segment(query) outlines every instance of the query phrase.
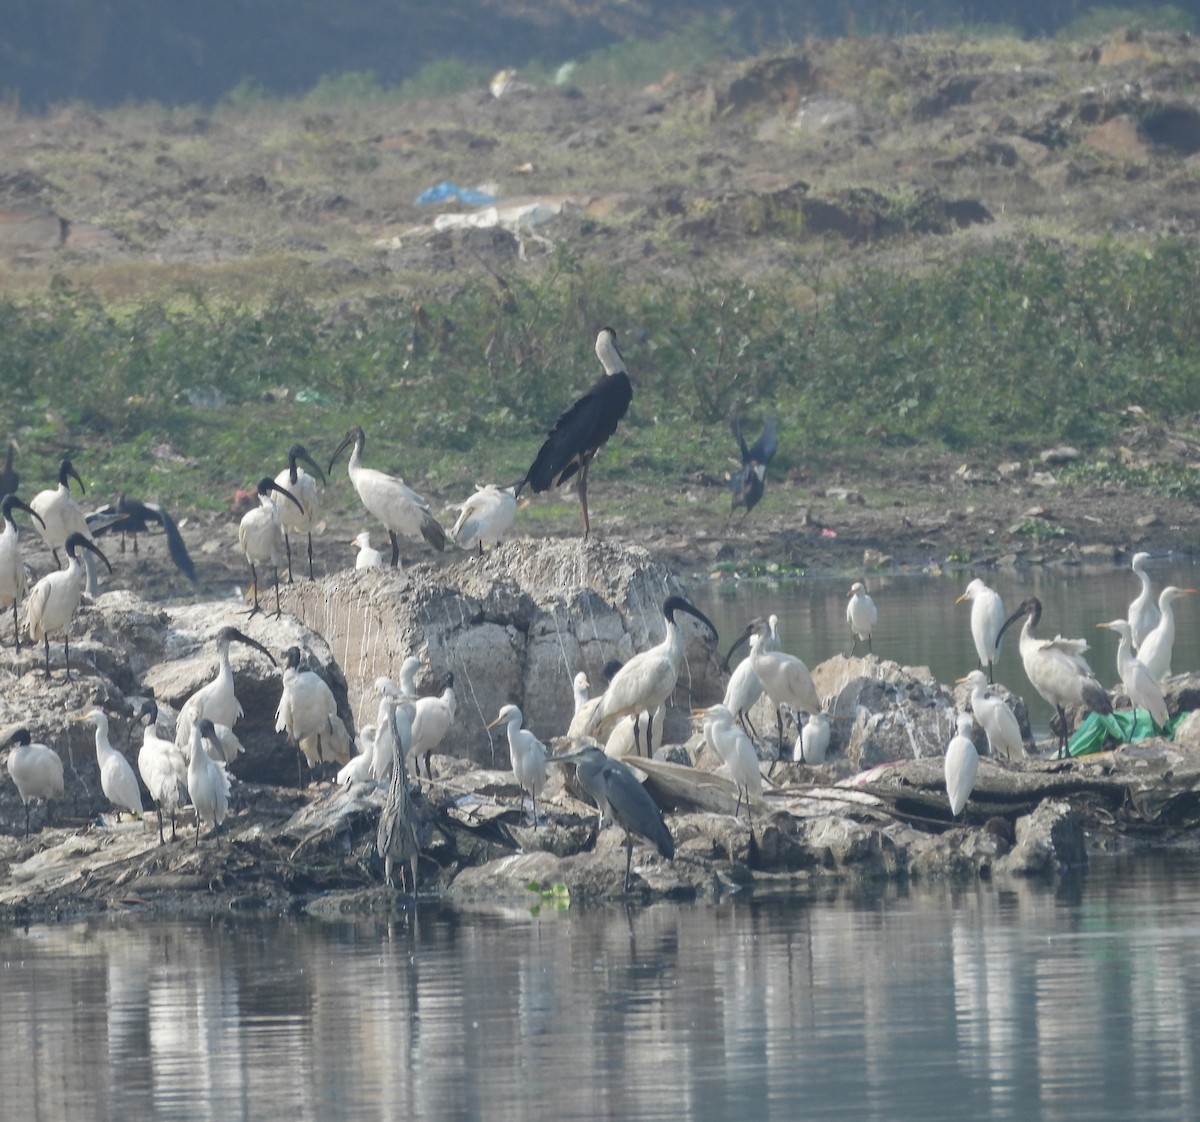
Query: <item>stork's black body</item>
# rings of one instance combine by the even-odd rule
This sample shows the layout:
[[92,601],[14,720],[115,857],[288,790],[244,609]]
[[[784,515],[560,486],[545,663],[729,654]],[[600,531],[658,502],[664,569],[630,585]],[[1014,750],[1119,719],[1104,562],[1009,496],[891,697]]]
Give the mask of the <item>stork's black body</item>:
[[15,446],[10,442],[8,446],[4,464],[0,471],[0,496],[11,494],[16,494],[19,488],[20,476],[13,465]]
[[603,328],[598,334],[595,348],[597,356],[605,368],[605,374],[559,417],[516,493],[528,483],[536,494],[562,484],[578,472],[578,490],[586,538],[590,532],[586,493],[588,469],[596,453],[615,432],[632,401],[632,386],[616,343],[616,334],[612,328]]
[[[138,553],[137,535],[149,532],[151,524],[156,524],[162,528],[173,563],[194,584],[197,579],[194,566],[175,521],[161,506],[151,503],[144,503],[121,494],[115,504],[108,504],[88,515],[89,525],[94,537],[98,537],[115,529],[121,532],[121,553],[125,551],[125,535],[131,535],[133,539],[133,552]],[[112,515],[125,515],[119,521],[103,524]],[[101,524],[91,526],[93,517]]]
[[765,490],[765,470],[777,449],[777,424],[774,418],[768,419],[754,445],[747,447],[741,428],[740,418],[735,415],[731,420],[731,430],[738,443],[742,464],[741,468],[730,477],[728,484],[732,497],[729,519],[732,520],[734,511],[740,506],[745,508],[744,518],[762,498]]

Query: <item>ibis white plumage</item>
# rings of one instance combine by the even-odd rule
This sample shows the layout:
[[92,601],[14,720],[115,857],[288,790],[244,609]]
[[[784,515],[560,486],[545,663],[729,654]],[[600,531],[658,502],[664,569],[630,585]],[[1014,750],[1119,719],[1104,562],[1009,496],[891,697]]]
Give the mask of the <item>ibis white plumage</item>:
[[214,834],[218,833],[228,813],[230,790],[230,782],[224,763],[216,761],[204,745],[204,740],[213,738],[215,734],[212,722],[205,717],[191,727],[187,782],[188,794],[196,812],[196,843],[198,847],[202,824],[209,825]]
[[74,719],[79,722],[91,722],[95,728],[95,744],[102,791],[107,799],[118,811],[125,810],[140,817],[143,812],[143,805],[137,777],[132,766],[122,753],[111,745],[109,734],[109,720],[106,714],[97,707],[82,716]]
[[363,429],[356,425],[349,430],[330,458],[328,469],[330,474],[338,457],[347,447],[351,447],[348,470],[351,481],[365,508],[383,523],[388,532],[392,547],[391,567],[399,567],[399,536],[418,540],[422,538],[439,551],[445,548],[446,534],[431,512],[427,500],[409,487],[403,480],[362,464],[365,436]]
[[1002,626],[1000,636],[1017,620],[1024,618],[1019,640],[1019,649],[1026,674],[1033,687],[1056,711],[1057,731],[1060,757],[1066,755],[1070,730],[1065,707],[1082,705],[1101,714],[1111,713],[1111,702],[1083,656],[1089,646],[1084,639],[1068,639],[1058,636],[1052,639],[1039,639],[1033,633],[1041,618],[1042,606],[1039,598],[1031,597],[1023,602]]
[[270,565],[273,571],[276,602],[276,619],[281,615],[278,568],[285,546],[282,522],[279,509],[272,497],[272,492],[282,495],[299,511],[303,510],[299,501],[292,493],[268,477],[262,477],[257,486],[258,506],[247,512],[239,522],[239,543],[251,568],[254,602],[249,615],[253,616],[261,611],[257,565]]
[[312,468],[323,485],[327,482],[324,473],[302,445],[297,443],[291,446],[288,453],[288,467],[277,475],[275,482],[296,500],[300,510],[286,503],[280,513],[287,559],[289,584],[293,581],[290,533],[305,534],[307,538],[307,555],[310,580],[314,578],[312,543],[313,531],[320,528],[320,494],[317,488],[316,478],[300,467],[301,461]]
[[87,524],[85,513],[70,493],[69,483],[72,478],[79,484],[81,493],[85,493],[83,482],[69,458],[64,458],[60,461],[57,487],[38,492],[29,504],[42,522],[41,534],[46,544],[52,551],[56,566],[62,565],[57,551],[64,547],[71,534],[78,533],[91,541],[92,534]]
[[24,564],[19,545],[19,531],[12,517],[13,509],[22,509],[31,514],[36,521],[42,523],[41,517],[27,504],[14,494],[6,494],[0,502],[0,611],[12,607],[15,649],[20,651],[20,628],[18,616],[18,607],[27,590],[27,581]]
[[749,625],[750,661],[764,691],[776,707],[779,750],[781,757],[784,751],[782,706],[786,705],[798,712],[817,713],[821,711],[821,702],[810,672],[802,659],[787,652],[764,649],[764,634],[753,629],[762,627],[762,621],[754,621]]
[[1024,755],[1024,746],[1019,724],[1014,713],[1001,698],[989,696],[986,692],[989,682],[982,670],[976,669],[957,682],[971,685],[970,702],[975,719],[985,731],[990,752],[993,757],[1006,759],[1011,762],[1020,761]]
[[523,716],[519,706],[508,704],[501,708],[496,719],[487,726],[489,730],[503,723],[506,727],[511,765],[518,784],[531,797],[533,826],[537,827],[537,796],[545,786],[548,778],[547,755],[545,746],[530,730],[522,728]]
[[1151,579],[1144,566],[1150,559],[1150,554],[1146,552],[1136,552],[1131,559],[1131,568],[1140,581],[1140,592],[1130,604],[1126,621],[1130,624],[1133,649],[1138,650],[1144,640],[1159,622],[1160,614],[1152,592]]
[[160,843],[164,843],[163,813],[164,809],[170,816],[173,841],[176,835],[176,813],[187,797],[188,762],[184,753],[174,742],[159,736],[157,730],[158,706],[152,698],[142,713],[142,721],[146,726],[142,744],[137,757],[138,771],[156,806],[160,839]]
[[461,511],[450,532],[451,538],[462,548],[468,550],[477,549],[482,555],[485,545],[498,545],[511,526],[517,511],[516,484],[502,488],[490,484],[480,486],[472,496],[455,508]]
[[1000,653],[999,633],[1005,622],[1005,614],[1001,596],[980,579],[976,578],[971,580],[963,594],[957,598],[956,604],[966,600],[971,602],[970,626],[980,668],[986,667],[988,683],[994,682],[994,664]]
[[49,634],[61,631],[63,635],[65,674],[70,679],[69,650],[69,632],[71,621],[80,604],[86,580],[86,572],[78,551],[85,548],[100,557],[111,572],[111,566],[102,551],[88,537],[73,531],[64,542],[69,560],[66,569],[53,571],[39,580],[30,591],[26,607],[26,626],[32,642],[43,640],[45,649],[45,677],[50,678]]
[[1194,594],[1196,589],[1171,585],[1164,588],[1158,598],[1160,617],[1158,624],[1142,641],[1137,651],[1137,657],[1160,683],[1170,676],[1176,626],[1173,605],[1174,601],[1184,596]]
[[978,753],[971,735],[973,720],[970,714],[962,713],[957,718],[956,732],[946,750],[944,760],[944,778],[952,816],[956,818],[962,812],[975,785],[979,762]]
[[866,641],[869,651],[873,651],[872,637],[878,618],[877,608],[862,582],[854,582],[850,589],[846,612],[846,619],[852,634],[853,642],[850,655],[855,654],[859,641]]
[[55,751],[44,744],[33,742],[28,728],[18,728],[10,737],[5,746],[11,748],[6,761],[7,770],[16,786],[24,808],[25,816],[25,837],[29,834],[30,803],[35,799],[47,803],[62,796],[64,789],[64,774],[62,760]]
[[1116,632],[1120,637],[1116,662],[1123,689],[1134,708],[1147,710],[1158,730],[1164,728],[1169,720],[1169,711],[1160,683],[1134,653],[1132,645],[1132,627],[1127,619],[1118,619],[1096,625]]
[[[614,675],[596,707],[590,710],[583,734],[606,739],[620,718],[631,714],[635,719],[635,744],[640,752],[640,719],[642,714],[651,713],[670,699],[675,690],[685,651],[685,638],[676,620],[676,614],[680,612],[691,615],[707,627],[716,642],[717,629],[700,610],[680,596],[671,596],[664,602],[662,610],[666,634],[659,644],[630,658]],[[647,756],[652,752],[651,730],[646,728]]]
[[[301,668],[301,651],[296,645],[286,651],[286,664],[282,677],[283,688],[275,716],[275,731],[285,733],[291,742],[298,747],[313,773],[320,763],[335,762],[343,765],[350,760],[350,738],[344,723],[338,714],[336,701],[330,688],[321,676],[311,670]],[[298,787],[303,785],[298,756]]]
[[[181,708],[176,729],[175,744],[183,749],[192,743],[192,726],[206,718],[218,726],[232,727],[243,714],[243,709],[236,696],[234,675],[230,657],[230,643],[237,642],[252,647],[266,656],[273,666],[278,664],[265,646],[237,629],[229,626],[222,628],[216,635],[218,667],[216,676],[190,696]],[[210,741],[210,754],[225,763],[233,758],[224,754],[219,741]]]

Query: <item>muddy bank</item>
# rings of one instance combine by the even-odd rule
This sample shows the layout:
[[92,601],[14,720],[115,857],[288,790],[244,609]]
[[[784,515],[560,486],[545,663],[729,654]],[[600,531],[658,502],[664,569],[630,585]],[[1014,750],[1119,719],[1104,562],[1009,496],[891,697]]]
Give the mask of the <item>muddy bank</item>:
[[[537,907],[544,897],[596,901],[622,895],[625,855],[623,831],[600,823],[560,766],[552,765],[535,827],[508,764],[507,743],[491,739],[485,726],[509,700],[523,705],[535,730],[559,752],[573,704],[569,671],[644,649],[662,636],[661,599],[684,589],[672,571],[641,549],[565,542],[507,543],[488,556],[359,575],[349,570],[289,590],[283,619],[246,618],[237,602],[178,607],[149,604],[125,592],[107,592],[82,610],[72,633],[77,676],[66,682],[56,656],[48,684],[33,653],[5,654],[0,735],[23,723],[61,755],[68,780],[62,800],[33,810],[34,833],[23,838],[24,810],[7,775],[0,784],[0,916],[16,922],[113,908],[185,913],[256,909],[340,911],[392,909],[406,897],[384,886],[374,838],[387,785],[370,781],[339,788],[332,763],[297,781],[297,752],[273,726],[282,683],[279,667],[251,648],[232,657],[235,684],[246,714],[235,728],[246,750],[231,766],[233,812],[218,836],[197,838],[189,808],[181,813],[177,836],[161,845],[148,798],[143,820],[117,820],[100,791],[91,730],[69,719],[97,704],[111,714],[113,744],[133,760],[141,735],[132,716],[138,697],[153,688],[167,721],[215,671],[214,634],[235,620],[277,657],[292,644],[331,686],[342,718],[356,737],[374,719],[377,677],[396,674],[408,654],[421,658],[423,693],[448,669],[456,672],[461,701],[451,731],[432,757],[433,777],[414,785],[421,893],[451,897],[503,897]],[[964,817],[952,822],[943,787],[941,754],[967,695],[917,669],[874,658],[836,657],[812,669],[833,732],[828,761],[816,767],[781,761],[773,733],[756,745],[766,780],[764,794],[738,815],[736,787],[687,719],[688,707],[720,698],[725,682],[703,628],[693,628],[661,749],[638,767],[675,840],[676,858],[668,863],[640,841],[633,849],[633,893],[638,899],[715,897],[725,893],[876,879],[1045,876],[1086,862],[1088,853],[1144,843],[1189,844],[1200,812],[1200,728],[1185,722],[1174,741],[1151,740],[1073,762],[1031,758],[1012,766],[985,757]],[[1200,681],[1181,676],[1170,684],[1172,712],[1200,701]],[[774,730],[774,710],[762,699],[751,713],[756,729]]]

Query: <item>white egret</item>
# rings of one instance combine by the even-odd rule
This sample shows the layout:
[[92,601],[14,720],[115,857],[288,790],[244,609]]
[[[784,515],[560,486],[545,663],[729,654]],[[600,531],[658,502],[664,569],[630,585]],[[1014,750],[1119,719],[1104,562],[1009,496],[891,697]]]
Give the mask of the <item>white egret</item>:
[[102,790],[105,796],[118,810],[126,810],[140,817],[144,810],[137,776],[132,766],[122,753],[111,745],[109,735],[109,720],[106,714],[97,707],[82,716],[73,719],[77,722],[91,722],[95,727],[95,745]]
[[432,779],[430,760],[433,752],[442,742],[452,726],[457,709],[452,673],[447,673],[444,679],[445,685],[440,696],[421,698],[415,702],[412,723],[411,750],[415,761],[414,767],[419,777],[419,762],[423,755],[427,778]]
[[38,491],[29,504],[42,522],[41,536],[52,551],[56,567],[61,566],[58,550],[64,547],[71,533],[78,533],[89,540],[93,538],[88,526],[84,512],[70,493],[69,480],[73,478],[79,484],[81,493],[86,492],[83,483],[69,458],[64,458],[60,461],[57,488]]
[[212,721],[203,717],[199,722],[191,726],[187,782],[188,794],[196,812],[196,846],[199,844],[202,823],[211,825],[213,835],[217,834],[229,810],[230,782],[224,763],[216,761],[205,747],[203,741],[215,737]]
[[519,707],[508,703],[501,708],[496,719],[487,726],[489,730],[502,723],[506,725],[507,736],[510,752],[510,762],[519,787],[531,796],[533,827],[537,827],[536,799],[548,780],[547,755],[545,745],[530,731],[522,727],[523,715]]
[[957,719],[957,730],[946,749],[944,761],[945,782],[952,815],[955,819],[963,811],[976,781],[979,759],[977,750],[971,736],[973,722],[971,714],[961,713]]
[[[764,691],[776,707],[779,750],[781,757],[784,751],[782,706],[787,705],[798,712],[817,713],[821,711],[821,702],[810,672],[804,662],[796,656],[779,650],[764,650],[764,636],[760,633],[750,633],[750,661]],[[755,621],[747,630],[762,626],[760,621]]]
[[1150,577],[1145,570],[1145,565],[1151,555],[1146,552],[1136,552],[1131,559],[1131,568],[1140,580],[1140,593],[1130,604],[1127,617],[1131,630],[1133,649],[1138,650],[1144,640],[1159,623],[1160,613],[1153,596]]
[[1120,640],[1116,657],[1116,662],[1123,689],[1135,709],[1144,709],[1148,711],[1157,730],[1164,729],[1169,719],[1169,712],[1162,688],[1158,680],[1133,652],[1132,643],[1132,627],[1127,619],[1118,619],[1096,625],[1119,633]]
[[18,607],[27,590],[27,581],[23,559],[18,545],[19,531],[12,517],[12,509],[17,508],[29,512],[35,520],[41,523],[41,518],[31,507],[14,494],[6,494],[0,502],[0,610],[12,606],[15,650],[20,651],[20,627],[18,619]]
[[62,796],[64,789],[64,771],[61,759],[55,751],[44,744],[33,742],[28,728],[18,728],[4,745],[11,748],[7,758],[7,769],[16,786],[25,810],[25,837],[29,835],[30,801],[37,799],[47,803]]
[[[206,717],[215,725],[230,728],[244,715],[242,707],[236,696],[233,671],[230,659],[230,644],[236,642],[251,646],[266,656],[274,667],[277,663],[266,647],[236,628],[225,626],[216,635],[218,659],[217,675],[212,680],[201,687],[186,700],[180,711],[176,729],[175,744],[182,748],[191,744],[191,726]],[[212,744],[210,752],[223,762],[229,762],[233,757],[225,754],[219,740]]]
[[[330,688],[321,676],[313,671],[300,667],[301,653],[299,647],[293,646],[286,651],[286,664],[282,677],[283,688],[275,716],[275,732],[284,732],[307,760],[311,774],[321,762],[347,763],[350,758],[350,738],[344,723],[338,714],[336,701]],[[303,786],[302,772],[298,755],[298,786]]]
[[373,780],[373,771],[377,726],[370,723],[359,730],[357,741],[358,752],[338,772],[336,778],[337,786],[350,787],[357,783],[369,782]]
[[[677,611],[690,614],[708,628],[715,642],[717,638],[716,628],[702,612],[680,596],[671,596],[664,602],[662,610],[666,631],[665,637],[659,644],[630,658],[614,675],[595,709],[590,711],[584,734],[606,739],[621,716],[632,715],[635,720],[635,744],[640,752],[640,720],[644,713],[653,713],[659,705],[669,701],[675,690],[685,651],[685,638],[675,619]],[[646,728],[647,755],[652,754],[651,728]]]
[[1137,657],[1160,683],[1170,676],[1176,625],[1172,603],[1185,595],[1195,594],[1196,589],[1171,585],[1164,588],[1158,598],[1160,616],[1159,623],[1142,641],[1137,651]]
[[867,642],[869,652],[873,651],[872,642],[872,634],[877,622],[878,615],[877,608],[862,582],[854,582],[850,590],[845,616],[853,638],[851,657],[856,652],[858,642],[863,641]]
[[430,512],[427,500],[407,486],[403,480],[362,464],[365,436],[363,429],[356,425],[349,430],[330,458],[328,471],[332,472],[334,464],[343,450],[352,445],[348,468],[350,479],[365,508],[383,523],[388,532],[392,547],[391,568],[399,565],[399,535],[414,539],[423,538],[438,551],[445,549],[446,536],[444,530]]
[[733,713],[723,704],[718,704],[702,710],[695,710],[694,714],[706,718],[705,736],[706,740],[722,760],[736,787],[738,795],[735,817],[739,811],[744,797],[749,822],[751,815],[751,797],[761,798],[763,787],[758,757],[751,740],[743,730],[735,725]]
[[261,611],[257,565],[270,565],[273,571],[276,600],[276,619],[281,616],[278,569],[280,558],[285,546],[284,536],[280,512],[272,496],[272,492],[283,495],[298,511],[304,512],[300,502],[292,493],[268,477],[262,477],[257,486],[258,506],[247,512],[239,522],[239,544],[251,568],[254,603],[249,615],[253,616]]
[[1060,757],[1066,755],[1070,729],[1064,706],[1083,706],[1102,714],[1112,713],[1111,702],[1083,656],[1089,645],[1082,639],[1066,639],[1057,635],[1054,639],[1038,639],[1033,633],[1041,618],[1042,604],[1035,596],[1024,601],[1002,626],[1000,636],[1018,619],[1024,618],[1019,641],[1019,650],[1027,677],[1038,693],[1055,708]]
[[828,719],[822,712],[810,713],[795,741],[793,752],[793,761],[808,764],[819,764],[825,761],[831,738],[831,727]]
[[632,398],[632,386],[612,328],[606,326],[597,333],[595,352],[605,373],[557,419],[525,477],[516,489],[516,495],[527,482],[535,493],[544,492],[576,475],[585,539],[590,533],[587,499],[587,483],[590,464],[600,449],[613,434],[627,411]]
[[326,481],[324,473],[301,444],[293,444],[288,451],[288,467],[277,475],[275,482],[298,502],[299,511],[287,503],[280,511],[288,568],[288,582],[293,583],[290,533],[307,535],[307,554],[310,580],[314,578],[312,545],[312,534],[315,529],[320,529],[320,497],[315,478],[298,465],[301,461],[311,467],[324,485]]
[[391,697],[392,705],[389,710],[389,726],[387,739],[392,747],[391,782],[377,828],[376,845],[377,852],[385,860],[385,884],[394,888],[393,869],[395,861],[408,862],[411,874],[411,892],[416,893],[420,841],[416,811],[409,784],[409,778],[405,761],[411,750],[412,726],[414,703],[406,701],[395,705],[396,697]]
[[516,484],[501,488],[491,484],[480,486],[476,492],[464,502],[455,506],[460,512],[449,535],[461,548],[469,550],[477,548],[481,556],[485,546],[498,544],[510,527],[517,513]]
[[975,719],[985,731],[991,756],[1014,762],[1021,760],[1025,753],[1019,723],[1014,713],[1001,698],[989,696],[986,692],[988,681],[982,670],[976,669],[958,680],[957,684],[967,683],[972,687],[970,702]]
[[573,712],[577,716],[589,699],[590,683],[587,674],[583,671],[579,671],[574,676],[572,685],[573,689],[573,701],[574,705]]
[[608,758],[596,745],[587,745],[567,754],[550,758],[555,762],[575,764],[580,784],[598,806],[602,820],[606,815],[626,831],[627,859],[623,892],[629,892],[633,836],[638,835],[653,844],[664,858],[672,860],[675,853],[675,844],[656,803],[643,788],[632,771],[620,761]]
[[968,599],[971,603],[970,626],[980,668],[986,667],[988,683],[994,682],[994,662],[1000,655],[999,633],[1005,621],[1003,602],[1001,596],[980,579],[976,578],[971,580],[963,594],[957,598],[956,604]]
[[383,567],[383,557],[380,551],[372,547],[370,543],[370,532],[364,529],[351,542],[357,549],[355,569],[359,570],[376,567]]
[[78,555],[79,549],[86,549],[100,557],[111,572],[111,566],[102,551],[88,538],[77,532],[72,532],[65,543],[68,560],[66,569],[53,571],[39,580],[30,591],[26,607],[26,625],[32,641],[43,640],[45,649],[45,677],[50,678],[49,633],[62,631],[64,640],[65,677],[70,678],[69,653],[69,630],[72,619],[80,604],[86,580],[85,568]]
[[639,729],[646,728],[647,744],[658,742],[661,747],[665,722],[666,704],[661,702],[652,712],[644,711],[636,715],[625,715],[613,727],[605,742],[604,748],[605,754],[616,759],[632,755],[639,755]]
[[187,797],[187,783],[188,763],[184,753],[173,741],[160,737],[157,732],[158,706],[152,698],[144,709],[141,719],[146,726],[142,744],[137,757],[138,771],[156,806],[160,839],[160,843],[164,843],[163,816],[164,809],[170,814],[173,841],[176,836],[176,813]]
[[750,719],[750,710],[762,695],[763,689],[750,659],[746,657],[734,669],[727,684],[723,700],[723,704],[750,735],[757,735]]

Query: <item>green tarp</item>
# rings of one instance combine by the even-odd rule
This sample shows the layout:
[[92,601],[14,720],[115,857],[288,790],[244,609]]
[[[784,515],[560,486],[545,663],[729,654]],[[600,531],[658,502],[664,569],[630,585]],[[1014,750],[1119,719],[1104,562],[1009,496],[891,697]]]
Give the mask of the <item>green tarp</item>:
[[1166,727],[1160,730],[1155,726],[1148,711],[1141,709],[1115,711],[1107,716],[1091,712],[1068,741],[1068,750],[1071,757],[1082,756],[1102,751],[1121,743],[1129,743],[1156,736],[1173,739],[1174,731],[1188,714],[1181,713],[1168,720]]

